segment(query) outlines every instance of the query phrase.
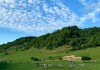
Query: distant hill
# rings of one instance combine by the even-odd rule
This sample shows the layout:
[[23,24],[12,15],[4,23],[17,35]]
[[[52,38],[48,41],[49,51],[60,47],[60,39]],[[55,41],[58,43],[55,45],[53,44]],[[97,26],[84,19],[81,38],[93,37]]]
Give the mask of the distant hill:
[[70,27],[65,27],[60,30],[58,30],[52,33],[48,33],[48,34],[37,37],[31,37],[33,36],[29,37],[24,37],[17,39],[16,40],[12,42],[7,42],[9,43],[0,45],[0,50],[3,51],[4,51],[10,48],[14,47],[16,50],[16,51],[20,50],[24,51],[22,50],[26,50],[30,48],[31,47],[37,48],[39,49],[45,47],[50,50],[55,49],[53,48],[57,48],[64,45],[68,45],[70,46],[70,50],[75,50],[84,49],[92,47],[96,47],[100,46],[100,27],[96,27],[83,29],[80,29],[76,26],[72,26]]

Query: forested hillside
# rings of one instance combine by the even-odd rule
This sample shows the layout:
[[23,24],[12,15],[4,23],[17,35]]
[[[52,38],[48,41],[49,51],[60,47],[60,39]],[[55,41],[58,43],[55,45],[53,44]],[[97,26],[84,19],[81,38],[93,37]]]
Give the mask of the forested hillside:
[[48,34],[37,37],[31,37],[33,36],[29,37],[23,37],[16,40],[12,42],[7,42],[9,43],[0,45],[0,50],[3,51],[4,51],[12,47],[15,47],[16,51],[21,50],[26,50],[30,48],[31,47],[40,48],[45,47],[50,50],[51,50],[58,47],[65,45],[67,45],[71,46],[70,49],[71,50],[85,49],[91,47],[96,47],[100,46],[100,27],[96,27],[83,29],[80,29],[76,26],[72,26],[70,27],[65,27],[60,30],[58,30],[52,33],[48,33]]

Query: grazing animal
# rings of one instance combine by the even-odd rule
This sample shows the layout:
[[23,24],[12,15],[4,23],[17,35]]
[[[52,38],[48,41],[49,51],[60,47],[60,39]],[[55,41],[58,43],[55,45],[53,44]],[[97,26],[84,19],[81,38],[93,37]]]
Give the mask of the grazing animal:
[[84,66],[83,62],[82,64],[79,64],[79,66]]
[[48,67],[54,66],[52,64],[48,64]]
[[76,65],[70,65],[70,67],[74,67]]
[[41,64],[37,63],[37,65],[36,63],[37,67],[42,68],[47,68],[48,66],[48,64]]

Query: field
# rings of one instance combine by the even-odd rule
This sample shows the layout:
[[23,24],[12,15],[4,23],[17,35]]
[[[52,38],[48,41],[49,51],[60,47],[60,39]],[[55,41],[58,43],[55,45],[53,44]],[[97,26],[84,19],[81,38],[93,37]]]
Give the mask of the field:
[[[94,48],[90,48],[88,49],[75,51],[69,52],[68,51],[65,46],[58,48],[51,51],[49,50],[45,50],[45,48],[37,50],[38,49],[32,48],[31,49],[24,51],[17,51],[15,52],[14,50],[10,50],[8,53],[8,55],[3,54],[5,53],[0,53],[0,59],[2,59],[6,61],[9,61],[10,59],[11,63],[0,63],[0,70],[100,70],[100,47]],[[80,61],[75,63],[74,66],[70,66],[73,65],[73,62],[66,61],[57,59],[57,58],[62,57],[67,55],[83,56],[89,56],[93,59],[91,61],[87,62]],[[36,66],[36,63],[42,64],[46,64],[50,65],[49,64],[53,66],[49,66],[46,68],[41,68]],[[32,57],[36,57],[40,59],[42,61],[32,61],[30,58]],[[49,61],[49,57],[53,57],[55,59],[50,60]]]

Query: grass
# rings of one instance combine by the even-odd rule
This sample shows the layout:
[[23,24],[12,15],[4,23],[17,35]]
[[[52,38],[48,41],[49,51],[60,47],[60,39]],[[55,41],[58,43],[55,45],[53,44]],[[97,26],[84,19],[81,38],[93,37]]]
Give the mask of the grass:
[[[0,70],[67,70],[65,69],[70,70],[80,70],[78,69],[85,70],[100,70],[100,47],[94,48],[90,48],[85,50],[81,50],[69,52],[68,51],[66,48],[66,46],[62,46],[62,47],[56,49],[49,51],[51,50],[45,50],[45,48],[43,48],[39,50],[38,50],[34,48],[32,48],[28,50],[22,51],[18,51],[10,50],[8,53],[8,55],[3,54],[5,53],[0,53],[0,59],[7,60],[7,61],[10,60],[13,62],[11,63],[7,63],[7,64],[5,63],[1,64],[0,62]],[[61,60],[48,60],[49,57],[53,57],[56,58],[66,56],[66,55],[70,55],[83,56],[89,56],[91,57],[93,61],[95,60],[95,62],[88,62],[83,63],[85,65],[83,66],[79,66],[79,64],[83,64],[81,63],[83,62],[77,62],[74,67],[69,66],[72,64],[70,62]],[[51,64],[54,66],[43,69],[41,69],[37,67],[36,66],[37,61],[31,61],[30,57],[31,58],[32,57],[36,57],[42,60],[43,61],[38,61],[38,63],[43,64],[41,63],[45,64],[43,63],[47,64]],[[62,66],[61,68],[59,65],[60,63]]]
[[[17,63],[5,64],[1,64],[0,66],[0,70],[67,70],[65,69],[70,70],[100,70],[100,63],[84,63],[83,62],[84,66],[80,66],[78,65],[82,63],[79,62],[75,64],[75,67],[70,67],[72,66],[68,65],[72,63],[66,64],[69,62],[65,61],[49,61],[51,62],[48,61],[46,62],[39,62],[42,63],[46,63],[50,64],[53,63],[53,66],[51,67],[44,68],[40,68],[36,67],[36,62],[32,63],[24,63],[26,62],[22,63]],[[63,65],[61,68],[59,65],[59,64]]]

